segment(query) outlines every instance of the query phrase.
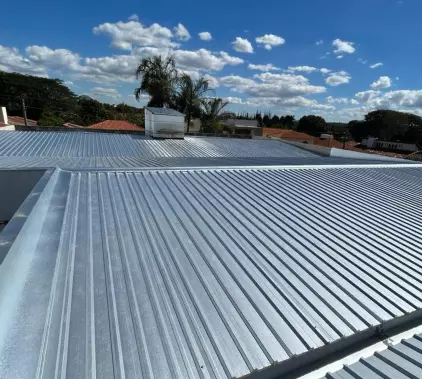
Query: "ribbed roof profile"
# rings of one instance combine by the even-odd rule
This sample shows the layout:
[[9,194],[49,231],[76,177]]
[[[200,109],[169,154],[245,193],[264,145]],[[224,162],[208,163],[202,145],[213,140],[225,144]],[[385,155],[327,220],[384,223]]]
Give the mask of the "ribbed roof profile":
[[123,172],[56,172],[0,267],[0,377],[49,378],[60,376],[68,378],[261,378],[277,378],[296,367],[328,354],[333,343],[339,349],[376,332],[378,327],[388,328],[418,315],[422,305],[422,265],[420,259],[422,227],[419,216],[422,212],[422,169],[419,165],[412,168],[365,168],[154,170]]
[[422,378],[422,334],[418,334],[412,338],[404,340],[400,343],[389,347],[383,351],[377,352],[372,356],[368,358],[362,359],[358,362],[345,367],[341,370],[334,373],[329,373],[323,378],[328,379],[353,379],[357,378],[364,379],[397,379]]
[[171,157],[193,157],[216,158],[233,157],[288,158],[319,157],[319,155],[279,141],[249,140],[222,138],[213,138],[187,137],[183,140],[155,140],[136,135],[112,134],[73,132],[1,132],[0,137],[0,157],[18,156],[67,158],[102,157],[129,157],[148,158]]

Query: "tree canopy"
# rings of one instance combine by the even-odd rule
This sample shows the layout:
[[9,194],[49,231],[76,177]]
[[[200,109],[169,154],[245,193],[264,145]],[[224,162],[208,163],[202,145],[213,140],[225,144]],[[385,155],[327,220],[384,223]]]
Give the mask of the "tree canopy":
[[327,130],[327,124],[324,118],[320,117],[322,116],[308,115],[310,116],[303,116],[299,121],[297,129],[298,131],[307,133],[314,136],[318,136],[322,133],[326,132]]

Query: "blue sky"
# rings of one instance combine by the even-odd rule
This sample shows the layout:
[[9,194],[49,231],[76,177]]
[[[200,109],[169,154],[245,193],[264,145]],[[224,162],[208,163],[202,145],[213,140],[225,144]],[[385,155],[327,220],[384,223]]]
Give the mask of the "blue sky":
[[63,79],[76,94],[86,94],[109,103],[125,102],[132,105],[143,105],[147,98],[137,104],[132,96],[136,83],[132,74],[140,59],[154,54],[173,55],[179,68],[195,77],[205,76],[211,80],[217,96],[229,99],[231,110],[254,112],[258,109],[276,114],[295,114],[298,118],[304,114],[319,114],[331,121],[361,118],[368,111],[379,108],[388,108],[409,111],[422,115],[422,74],[421,70],[422,36],[419,29],[422,2],[415,0],[364,0],[226,1],[217,0],[207,5],[192,1],[168,1],[154,2],[122,1],[107,3],[80,1],[64,2],[50,1],[37,2],[23,0],[2,5],[4,16],[0,25],[0,69]]

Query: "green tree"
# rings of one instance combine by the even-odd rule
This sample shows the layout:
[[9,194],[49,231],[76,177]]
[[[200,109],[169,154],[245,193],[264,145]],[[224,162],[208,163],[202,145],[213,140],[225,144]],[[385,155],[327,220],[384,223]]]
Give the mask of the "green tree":
[[293,129],[294,127],[295,116],[293,115],[287,115],[285,116],[284,117],[284,122],[283,124],[289,129]]
[[236,117],[232,112],[225,112],[224,109],[228,104],[228,102],[224,101],[220,98],[214,98],[212,99],[203,99],[201,103],[202,107],[201,124],[201,128],[203,132],[208,133],[212,133],[216,131],[220,126],[220,121],[228,118]]
[[410,114],[391,110],[376,110],[365,115],[365,120],[368,130],[368,135],[386,140],[401,140],[405,136],[409,123],[409,115]]
[[211,91],[210,84],[208,80],[202,77],[194,81],[188,74],[183,74],[179,81],[179,90],[178,95],[176,100],[177,108],[179,111],[185,114],[187,123],[187,132],[189,133],[190,124],[193,117],[200,117],[201,111],[201,102],[209,91]]
[[271,126],[271,122],[270,118],[268,114],[265,114],[262,121],[263,121],[263,123],[265,127],[269,127]]
[[274,115],[271,119],[271,125],[274,127],[279,125],[280,123],[280,117],[276,115]]
[[178,79],[178,75],[174,60],[170,57],[166,58],[162,58],[161,56],[154,56],[148,58],[142,59],[135,73],[137,80],[140,80],[140,86],[135,89],[135,98],[139,101],[141,94],[147,94],[151,97],[147,106],[158,107],[174,107],[176,88]]
[[64,122],[64,120],[58,116],[58,115],[51,111],[47,111],[49,110],[43,112],[38,120],[38,125],[41,126],[63,126]]
[[322,133],[326,132],[327,128],[327,124],[325,120],[320,116],[311,115],[307,116],[303,116],[299,121],[297,130],[301,132],[304,132],[314,136],[318,136]]

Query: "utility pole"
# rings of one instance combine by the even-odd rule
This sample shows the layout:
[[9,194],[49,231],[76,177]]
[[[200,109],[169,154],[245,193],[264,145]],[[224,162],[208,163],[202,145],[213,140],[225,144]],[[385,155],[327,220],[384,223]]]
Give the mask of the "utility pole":
[[22,108],[25,124],[25,126],[29,126],[28,125],[26,110],[25,99],[26,98],[22,97]]

